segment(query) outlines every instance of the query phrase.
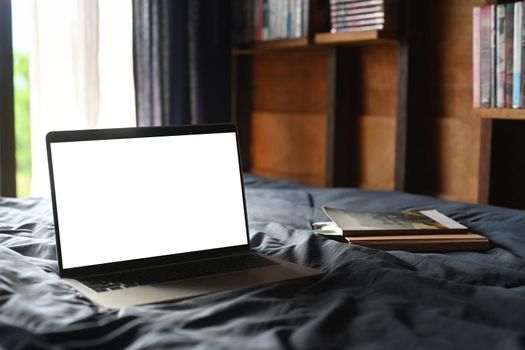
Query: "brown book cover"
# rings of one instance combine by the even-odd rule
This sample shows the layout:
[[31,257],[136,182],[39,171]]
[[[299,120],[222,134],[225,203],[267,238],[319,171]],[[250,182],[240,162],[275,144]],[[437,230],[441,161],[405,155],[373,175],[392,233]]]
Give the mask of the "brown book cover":
[[433,235],[429,234],[415,235],[381,236],[355,237],[345,237],[349,244],[355,244],[372,248],[388,250],[403,250],[415,252],[434,252],[457,251],[482,251],[490,248],[490,244],[487,238],[481,235],[472,233],[465,233],[461,234],[443,234]]

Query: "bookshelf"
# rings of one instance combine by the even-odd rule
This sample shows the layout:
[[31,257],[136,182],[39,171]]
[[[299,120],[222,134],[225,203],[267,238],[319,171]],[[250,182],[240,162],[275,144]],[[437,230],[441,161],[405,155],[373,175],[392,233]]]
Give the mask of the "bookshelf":
[[[519,108],[473,108],[472,115],[478,119],[481,127],[480,142],[480,165],[479,172],[480,186],[479,190],[481,202],[497,205],[525,209],[525,185],[522,180],[525,176],[525,164],[518,155],[525,151],[525,140],[523,136],[525,132],[525,109]],[[490,3],[494,5],[512,3],[514,1],[504,1],[498,0]],[[472,6],[480,6],[484,3],[478,2]]]
[[[515,183],[525,176],[525,171],[514,165],[512,155],[525,150],[519,134],[524,135],[525,110],[472,108],[472,7],[482,5],[484,0],[430,0],[423,2],[401,0],[399,4],[399,34],[394,36],[385,32],[368,31],[356,35],[343,33],[329,34],[325,30],[311,33],[307,42],[300,45],[256,46],[233,50],[233,120],[239,125],[245,169],[263,175],[276,178],[289,178],[320,186],[350,186],[369,189],[399,190],[436,196],[445,199],[523,207],[518,196],[525,200],[525,190]],[[513,172],[519,177],[508,176]]]
[[[373,30],[351,33],[327,33],[329,27],[320,19],[319,12],[323,12],[322,1],[310,1],[311,21],[308,36],[303,38],[258,42],[242,46],[233,50],[233,119],[240,129],[242,156],[245,170],[273,178],[289,178],[318,186],[356,186],[366,188],[395,189],[396,142],[397,98],[397,52],[399,48],[398,36],[390,30]],[[382,62],[379,69],[369,63],[375,56]],[[374,99],[386,96],[387,103],[380,105],[373,103]],[[377,137],[384,140],[385,144],[381,145],[374,142]],[[380,81],[384,74],[388,77],[386,83]],[[362,92],[366,85],[366,97]],[[369,84],[370,80],[381,83]]]

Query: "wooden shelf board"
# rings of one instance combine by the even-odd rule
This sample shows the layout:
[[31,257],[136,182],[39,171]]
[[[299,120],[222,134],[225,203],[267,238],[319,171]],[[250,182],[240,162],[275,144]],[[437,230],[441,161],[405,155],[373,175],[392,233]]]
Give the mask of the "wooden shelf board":
[[265,41],[255,42],[248,47],[244,48],[238,48],[233,50],[233,53],[239,55],[247,55],[261,53],[278,50],[289,49],[300,49],[309,47],[309,43],[308,38],[305,37],[301,38],[290,39],[276,40],[271,40]]
[[383,31],[381,30],[372,30],[370,31],[349,32],[331,33],[320,33],[316,34],[314,39],[314,43],[318,45],[340,45],[363,44],[378,43],[385,44],[390,43],[394,44],[398,41]]
[[474,113],[477,117],[487,119],[506,119],[521,120],[525,120],[525,109],[500,108],[474,108]]
[[232,54],[239,55],[249,55],[272,52],[283,50],[317,48],[325,46],[344,45],[395,44],[399,42],[396,39],[385,32],[380,30],[374,30],[370,31],[333,33],[319,33],[315,35],[314,44],[310,43],[307,37],[301,38],[278,40],[273,40],[256,42],[249,46],[234,49]]

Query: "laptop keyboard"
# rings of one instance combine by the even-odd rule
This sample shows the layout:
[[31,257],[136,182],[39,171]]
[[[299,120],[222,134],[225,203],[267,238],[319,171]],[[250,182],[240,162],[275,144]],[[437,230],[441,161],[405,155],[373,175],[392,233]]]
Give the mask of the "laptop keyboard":
[[97,292],[102,292],[121,289],[143,285],[184,279],[202,276],[243,270],[266,266],[277,265],[273,261],[266,259],[254,254],[247,254],[209,260],[195,261],[197,262],[168,265],[147,269],[137,270],[108,275],[92,276],[88,278],[79,280],[86,285]]

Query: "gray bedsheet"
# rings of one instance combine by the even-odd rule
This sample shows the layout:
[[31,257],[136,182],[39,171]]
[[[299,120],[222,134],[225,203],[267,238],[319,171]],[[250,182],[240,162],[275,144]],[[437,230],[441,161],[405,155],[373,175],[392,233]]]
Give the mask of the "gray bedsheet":
[[[58,278],[52,218],[49,201],[41,199],[0,199],[0,346],[8,349],[27,348],[111,348],[282,349],[318,349],[341,348],[368,349],[433,349],[525,349],[525,212],[495,207],[442,201],[423,196],[391,192],[364,191],[353,189],[318,189],[287,182],[274,182],[248,175],[246,181],[251,243],[254,248],[265,253],[324,270],[325,274],[317,279],[286,282],[262,287],[224,292],[181,301],[111,310],[99,309]],[[484,253],[462,252],[443,254],[417,254],[399,251],[383,251],[348,245],[310,234],[311,222],[327,220],[320,209],[322,205],[351,209],[391,211],[436,208],[492,240],[493,248]]]

